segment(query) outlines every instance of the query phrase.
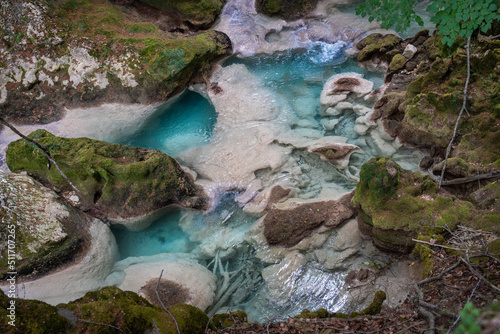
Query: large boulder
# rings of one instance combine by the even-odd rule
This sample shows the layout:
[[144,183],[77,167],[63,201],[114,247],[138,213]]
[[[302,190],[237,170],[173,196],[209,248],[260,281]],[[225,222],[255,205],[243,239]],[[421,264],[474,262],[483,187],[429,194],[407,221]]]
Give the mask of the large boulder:
[[424,176],[403,169],[390,158],[373,158],[362,166],[360,173],[360,181],[356,187],[355,194],[352,201],[358,211],[358,221],[361,230],[369,234],[373,235],[376,246],[387,251],[404,253],[412,250],[415,245],[413,238],[417,238],[419,234],[431,235],[435,233],[442,233],[447,229],[453,230],[457,224],[469,225],[476,228],[499,229],[490,223],[498,220],[498,215],[487,211],[479,211],[469,202],[459,200],[443,191],[439,191],[436,183],[428,176]]
[[67,204],[53,191],[45,187],[26,175],[14,174],[8,174],[0,171],[0,278],[8,277],[7,272],[16,272],[20,275],[43,274],[75,259],[86,247],[90,240],[88,229],[93,220],[97,220],[87,215]]
[[[162,101],[182,91],[193,78],[201,72],[208,70],[213,62],[231,51],[231,42],[224,33],[213,31],[194,34],[167,34],[151,22],[132,19],[136,16],[122,12],[126,7],[116,5],[110,1],[36,1],[21,0],[0,3],[0,39],[0,98],[0,107],[4,107],[4,115],[12,121],[19,123],[47,123],[64,117],[64,107],[84,107],[105,102],[136,103],[149,103]],[[193,1],[182,1],[182,4],[196,3]],[[210,2],[203,0],[200,4]]]
[[[174,159],[165,154],[155,150],[125,146],[84,138],[59,138],[44,130],[37,130],[28,136],[45,146],[59,166],[79,191],[76,195],[80,202],[81,208],[89,211],[95,216],[118,220],[125,218],[141,216],[171,204],[200,208],[204,206],[204,200],[200,197],[200,192],[189,175],[185,173]],[[22,139],[9,144],[7,152],[7,165],[13,172],[26,171],[42,182],[51,184],[63,192],[72,191],[71,187],[54,166],[48,166],[46,157],[39,148],[26,140]]]
[[312,232],[322,226],[330,228],[336,227],[353,216],[354,212],[350,204],[352,194],[348,194],[337,201],[316,202],[303,204],[299,205],[295,208],[287,209],[274,208],[270,210],[264,219],[264,235],[269,245],[291,247],[297,244],[303,239],[311,235]]
[[178,15],[181,22],[186,22],[189,26],[197,28],[208,28],[215,21],[223,6],[224,1],[218,0],[140,0],[140,1],[160,10],[173,17],[174,20]]

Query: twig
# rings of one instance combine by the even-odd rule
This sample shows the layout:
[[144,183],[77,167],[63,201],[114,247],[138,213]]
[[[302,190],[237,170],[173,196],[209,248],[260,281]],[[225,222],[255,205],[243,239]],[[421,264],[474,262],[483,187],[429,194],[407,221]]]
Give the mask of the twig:
[[[456,319],[454,323],[451,325],[446,334],[449,334],[450,332],[456,325],[460,319],[461,317],[461,315],[459,314]],[[469,296],[467,301],[466,304],[469,302],[475,291],[479,285],[481,281],[482,280],[478,280],[478,281],[472,292]]]
[[454,269],[460,265],[461,261],[459,260],[454,264],[441,272],[438,276],[431,277],[420,281],[415,284],[420,285],[421,285],[437,280],[441,279],[445,274]]
[[448,145],[446,152],[445,159],[439,182],[438,188],[441,188],[444,177],[445,172],[448,158],[451,148],[452,144],[455,139],[459,123],[462,115],[464,111],[468,112],[466,108],[468,86],[470,78],[470,39],[472,38],[468,37],[466,46],[467,56],[467,77],[464,89],[463,96],[463,104],[458,116],[454,129],[453,135]]
[[101,325],[110,327],[120,331],[121,332],[123,332],[123,330],[118,327],[111,325],[103,323],[99,323],[86,320],[78,318],[77,317],[77,321],[88,323],[96,325]]
[[1,116],[0,117],[0,122],[7,126],[8,127],[15,133],[22,138],[32,143],[40,149],[46,156],[49,161],[49,169],[50,167],[50,163],[54,164],[59,173],[69,184],[75,191],[80,192],[73,184],[65,174],[59,167],[55,160],[53,160],[50,154],[46,148],[35,140],[29,138],[17,130],[14,126]]
[[494,289],[500,292],[500,288],[499,288],[492,283],[479,273],[471,266],[469,262],[462,258],[461,259],[461,260],[477,278],[484,281]]
[[163,273],[163,268],[158,279],[157,285],[156,286],[155,291],[157,298],[160,303],[162,307],[172,318],[176,326],[177,332],[179,334],[181,334],[178,324],[175,317],[174,316],[164,305],[159,295],[159,294],[158,290],[160,281]]
[[412,241],[420,243],[427,244],[433,246],[449,249],[460,251],[466,251],[467,249],[456,248],[452,247],[446,246],[439,244],[432,243],[412,238]]

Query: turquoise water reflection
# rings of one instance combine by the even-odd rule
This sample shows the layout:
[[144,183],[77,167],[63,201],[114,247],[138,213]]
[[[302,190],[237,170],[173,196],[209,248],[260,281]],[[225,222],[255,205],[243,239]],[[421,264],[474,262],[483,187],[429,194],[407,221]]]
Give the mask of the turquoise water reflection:
[[167,104],[156,111],[154,115],[135,132],[129,136],[121,139],[119,143],[131,146],[149,148],[158,150],[175,157],[179,153],[187,149],[192,148],[206,144],[212,136],[212,131],[217,120],[217,115],[214,108],[209,101],[199,94],[191,91],[186,91],[172,104]]

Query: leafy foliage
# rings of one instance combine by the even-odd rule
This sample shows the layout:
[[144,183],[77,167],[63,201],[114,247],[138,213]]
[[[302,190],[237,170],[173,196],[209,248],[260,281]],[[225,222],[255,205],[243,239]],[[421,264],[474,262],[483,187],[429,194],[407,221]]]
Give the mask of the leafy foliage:
[[[490,29],[494,20],[500,20],[500,11],[498,7],[498,0],[431,0],[427,10],[432,16],[431,21],[436,24],[438,31],[442,36],[442,43],[446,45],[450,46],[460,37],[469,38],[479,28],[484,34]],[[355,12],[363,17],[368,16],[370,23],[374,20],[380,21],[383,28],[388,28],[392,27],[397,31],[403,31],[409,27],[410,23],[414,21],[423,26],[423,20],[414,10],[414,6],[418,0],[368,0],[360,4]]]
[[454,334],[462,334],[466,333],[471,334],[477,334],[481,333],[481,326],[477,323],[477,319],[480,314],[480,310],[474,307],[474,305],[470,302],[468,302],[460,313],[461,321]]

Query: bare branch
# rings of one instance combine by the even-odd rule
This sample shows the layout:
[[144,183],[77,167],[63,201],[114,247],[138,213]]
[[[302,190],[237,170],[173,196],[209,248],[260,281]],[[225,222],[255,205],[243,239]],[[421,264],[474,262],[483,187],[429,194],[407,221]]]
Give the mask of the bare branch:
[[49,161],[49,165],[50,167],[50,163],[54,164],[59,173],[69,184],[75,191],[80,192],[78,188],[77,189],[65,174],[59,167],[55,160],[53,160],[48,150],[42,145],[36,141],[32,139],[29,138],[20,132],[9,122],[4,118],[0,115],[0,122],[7,126],[8,127],[15,133],[22,138],[32,143],[40,149],[46,156]]
[[461,261],[460,260],[448,268],[444,270],[437,276],[431,277],[420,281],[415,284],[420,285],[421,285],[437,280],[441,279],[445,274],[456,268],[460,265]]
[[495,290],[500,292],[500,288],[499,288],[488,280],[474,269],[470,264],[469,262],[462,258],[461,259],[461,260],[469,269],[475,276],[481,280],[482,280]]
[[155,291],[157,298],[160,303],[162,307],[172,318],[176,326],[177,332],[179,334],[181,333],[177,322],[175,318],[171,312],[167,309],[160,298],[158,290],[160,281],[163,273],[163,268],[158,279],[157,285],[156,286]]
[[412,241],[420,243],[427,244],[433,246],[449,249],[453,250],[462,251],[466,251],[467,249],[456,248],[442,245],[433,243],[420,240],[412,238]]
[[441,182],[441,185],[449,185],[462,184],[475,181],[478,180],[485,179],[496,178],[500,177],[500,172],[496,171],[493,171],[493,172],[475,175],[467,177],[461,178],[457,178],[452,180],[444,181]]
[[456,319],[459,315],[451,312],[440,309],[439,307],[433,304],[428,303],[422,300],[420,300],[419,303],[419,305],[426,308],[434,311],[441,315],[445,316],[452,319]]

